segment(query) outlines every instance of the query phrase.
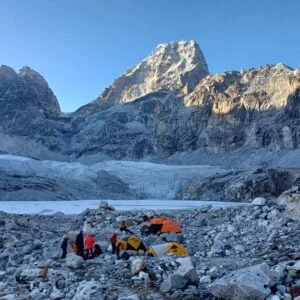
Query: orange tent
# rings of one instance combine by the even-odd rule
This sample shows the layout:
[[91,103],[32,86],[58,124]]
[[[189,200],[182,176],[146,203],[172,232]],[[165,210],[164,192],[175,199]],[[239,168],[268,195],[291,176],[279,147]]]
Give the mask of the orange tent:
[[161,224],[165,221],[169,219],[165,217],[155,217],[157,218],[153,218],[148,221],[152,224]]
[[166,233],[170,232],[181,233],[181,231],[182,231],[180,226],[176,222],[166,219],[168,220],[163,221],[161,230],[159,231],[162,233]]

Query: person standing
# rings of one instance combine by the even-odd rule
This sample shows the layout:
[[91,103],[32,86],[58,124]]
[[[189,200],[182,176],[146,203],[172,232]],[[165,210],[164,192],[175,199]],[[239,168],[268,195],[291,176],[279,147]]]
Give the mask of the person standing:
[[61,247],[62,251],[61,259],[62,257],[62,259],[66,257],[67,253],[67,249],[68,241],[69,239],[67,235],[64,235],[64,237],[60,247]]
[[116,252],[117,235],[117,232],[114,232],[111,237],[110,239],[112,248],[112,254],[115,254]]
[[86,251],[86,258],[89,258],[90,255],[92,259],[93,257],[94,259],[94,255],[93,250],[95,242],[95,238],[93,234],[89,233],[88,234],[86,237],[84,242]]
[[78,255],[82,257],[84,257],[84,243],[83,232],[81,229],[79,233],[76,237],[77,254]]
[[119,226],[119,228],[121,232],[124,231],[128,233],[133,234],[133,232],[128,229],[125,223],[125,221],[122,221]]

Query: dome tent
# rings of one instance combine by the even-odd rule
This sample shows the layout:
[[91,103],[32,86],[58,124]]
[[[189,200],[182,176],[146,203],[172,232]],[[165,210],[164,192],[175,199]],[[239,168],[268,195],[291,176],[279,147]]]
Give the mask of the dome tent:
[[146,254],[149,256],[157,256],[159,257],[170,254],[174,254],[178,256],[183,256],[188,254],[188,250],[181,244],[174,242],[170,242],[172,243],[166,243],[157,245],[153,245],[150,247],[148,249]]

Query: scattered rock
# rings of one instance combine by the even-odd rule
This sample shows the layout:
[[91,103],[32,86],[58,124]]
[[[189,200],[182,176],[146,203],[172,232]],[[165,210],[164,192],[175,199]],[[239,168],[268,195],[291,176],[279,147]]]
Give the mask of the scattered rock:
[[252,202],[253,205],[262,206],[266,204],[266,199],[262,197],[259,197],[255,198]]

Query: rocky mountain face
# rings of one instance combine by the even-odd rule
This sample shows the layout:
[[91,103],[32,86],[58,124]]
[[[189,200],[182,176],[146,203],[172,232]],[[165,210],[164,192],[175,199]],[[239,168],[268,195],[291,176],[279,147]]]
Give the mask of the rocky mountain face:
[[0,151],[43,159],[48,158],[68,161],[75,160],[94,162],[105,159],[154,159],[158,161],[165,160],[182,153],[179,163],[185,160],[185,153],[198,153],[196,161],[201,162],[202,154],[221,155],[226,155],[238,150],[245,151],[265,149],[269,151],[290,151],[299,149],[300,141],[300,125],[299,121],[300,109],[300,72],[282,64],[266,66],[248,70],[226,72],[221,74],[210,74],[202,52],[194,41],[159,45],[148,57],[121,76],[94,101],[78,110],[70,116],[62,115],[55,97],[45,81],[38,73],[26,67],[18,74],[8,67],[1,67],[0,76],[0,134],[1,138]]
[[12,68],[5,66],[0,66],[0,112],[1,110],[0,126],[5,133],[26,135],[30,132],[30,128],[34,129],[34,125],[38,118],[54,118],[60,116],[60,109],[59,104],[55,96],[45,80],[40,74],[28,67],[23,67],[17,74]]
[[79,109],[79,113],[93,113],[98,110],[106,108],[115,104],[128,103],[133,101],[150,93],[162,90],[172,91],[177,95],[184,95],[192,91],[202,78],[209,74],[208,68],[204,56],[197,43],[193,41],[184,41],[182,42],[174,42],[167,44],[160,44],[150,55],[137,65],[131,68],[120,77],[114,81],[112,85],[105,89],[103,93],[93,102]]

